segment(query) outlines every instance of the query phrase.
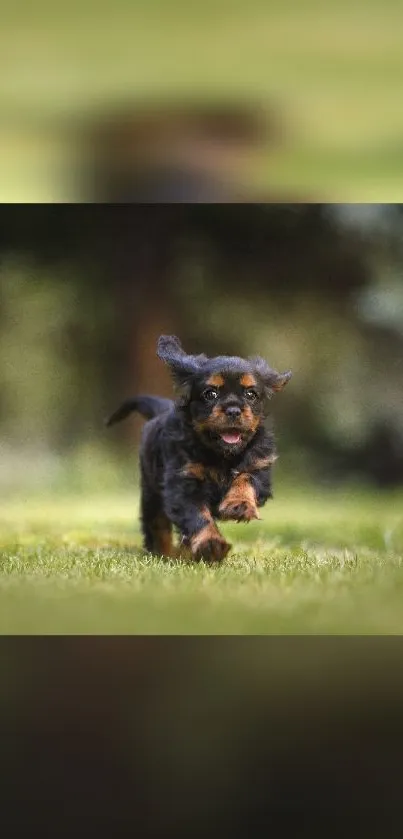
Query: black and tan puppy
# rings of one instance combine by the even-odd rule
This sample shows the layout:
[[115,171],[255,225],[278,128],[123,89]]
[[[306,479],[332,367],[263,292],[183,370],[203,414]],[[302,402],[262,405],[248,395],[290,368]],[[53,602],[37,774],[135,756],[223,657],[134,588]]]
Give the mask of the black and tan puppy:
[[145,550],[158,555],[173,555],[172,526],[176,526],[182,538],[182,546],[188,546],[195,560],[221,561],[231,548],[214,524],[216,519],[248,522],[259,517],[258,510],[271,496],[271,467],[276,457],[273,436],[264,426],[270,395],[283,389],[291,377],[291,372],[278,374],[262,358],[248,359],[226,356],[210,358],[204,355],[187,355],[175,336],[160,336],[157,354],[169,367],[179,394],[176,402],[152,396],[140,396],[124,403],[106,422],[110,426],[136,410],[149,420],[144,427],[140,452],[142,525]]

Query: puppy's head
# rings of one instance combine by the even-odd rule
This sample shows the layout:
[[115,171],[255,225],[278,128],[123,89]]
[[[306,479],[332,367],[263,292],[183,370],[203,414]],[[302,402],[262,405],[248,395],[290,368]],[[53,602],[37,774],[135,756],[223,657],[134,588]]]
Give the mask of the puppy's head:
[[182,405],[186,410],[196,433],[205,444],[227,458],[238,453],[251,441],[267,414],[267,403],[272,394],[283,389],[291,377],[291,371],[281,374],[272,369],[262,358],[243,359],[238,357],[224,356],[210,359],[205,355],[188,355],[182,348],[178,339],[174,336],[161,336],[158,342],[158,356],[169,365],[175,383],[180,392]]

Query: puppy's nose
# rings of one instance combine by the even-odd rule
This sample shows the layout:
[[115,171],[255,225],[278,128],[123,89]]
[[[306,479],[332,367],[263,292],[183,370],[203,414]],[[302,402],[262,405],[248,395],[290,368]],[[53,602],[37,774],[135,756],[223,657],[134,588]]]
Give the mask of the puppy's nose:
[[233,420],[234,419],[238,419],[241,414],[241,410],[239,406],[229,406],[225,409],[225,413],[228,418]]

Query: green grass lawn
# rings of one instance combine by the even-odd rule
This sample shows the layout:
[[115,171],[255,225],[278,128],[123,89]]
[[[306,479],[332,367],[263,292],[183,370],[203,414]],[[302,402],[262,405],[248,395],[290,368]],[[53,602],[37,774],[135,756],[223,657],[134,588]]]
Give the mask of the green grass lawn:
[[142,555],[137,516],[138,499],[134,493],[123,492],[112,495],[36,497],[3,502],[0,506],[1,575],[0,580],[0,633],[171,633],[178,634],[267,633],[403,633],[403,508],[401,495],[365,494],[350,489],[337,492],[291,491],[278,487],[276,497],[264,510],[262,521],[245,525],[227,524],[222,529],[233,544],[233,552],[220,567],[189,564]]

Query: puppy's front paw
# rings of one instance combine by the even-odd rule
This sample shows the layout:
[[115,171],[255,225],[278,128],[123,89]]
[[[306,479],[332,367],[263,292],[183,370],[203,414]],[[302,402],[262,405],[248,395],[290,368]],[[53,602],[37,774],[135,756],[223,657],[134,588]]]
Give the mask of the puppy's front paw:
[[260,519],[260,517],[256,504],[248,500],[234,502],[224,499],[219,508],[219,512],[222,519],[233,520],[240,522],[248,522],[254,519]]
[[239,522],[248,522],[254,519],[260,519],[257,507],[257,501],[255,492],[251,482],[250,476],[245,473],[240,473],[234,480],[229,490],[223,499],[219,507],[219,513],[221,518],[226,520],[230,519]]
[[223,560],[229,552],[231,545],[222,537],[218,531],[210,527],[206,527],[191,540],[192,557],[197,561],[204,559],[205,562],[219,562]]

